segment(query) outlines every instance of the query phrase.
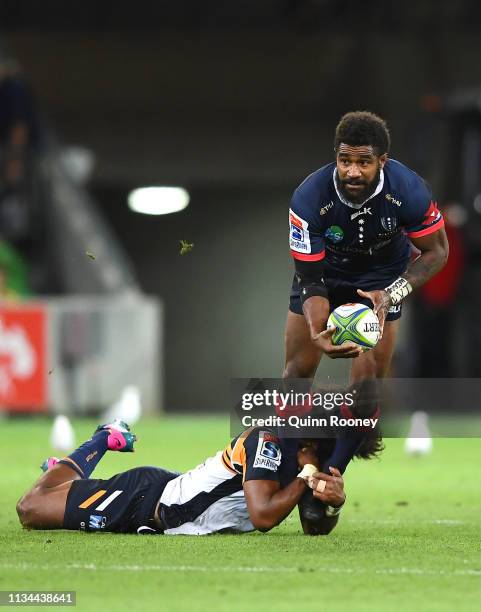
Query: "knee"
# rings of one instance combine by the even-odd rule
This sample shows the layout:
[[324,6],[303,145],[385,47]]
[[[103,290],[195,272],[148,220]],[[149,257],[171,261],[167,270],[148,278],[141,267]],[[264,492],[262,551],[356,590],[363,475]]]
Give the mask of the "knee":
[[314,378],[317,368],[320,359],[316,359],[311,361],[305,361],[301,362],[297,360],[293,360],[286,362],[283,374],[283,379],[296,378]]
[[293,363],[289,362],[285,364],[285,367],[283,373],[283,379],[296,378],[298,378],[297,369],[295,368]]

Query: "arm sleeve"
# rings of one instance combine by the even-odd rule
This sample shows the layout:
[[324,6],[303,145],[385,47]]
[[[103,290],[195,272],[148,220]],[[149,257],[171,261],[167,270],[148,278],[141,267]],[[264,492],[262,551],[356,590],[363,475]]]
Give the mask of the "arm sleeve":
[[245,460],[243,472],[243,481],[254,480],[267,480],[280,481],[279,472],[282,457],[279,438],[269,431],[256,429],[247,436],[244,442],[245,454]]
[[297,189],[292,198],[289,214],[290,234],[290,246],[291,254],[296,260],[312,262],[313,261],[320,261],[325,257],[324,241],[320,224],[313,216],[301,197]]
[[303,302],[310,297],[315,296],[327,297],[327,290],[323,281],[323,260],[325,256],[325,245],[321,227],[319,221],[312,216],[301,197],[297,189],[293,196],[289,213],[290,250],[293,257],[301,291],[301,301]]
[[436,202],[433,197],[431,190],[425,181],[417,176],[417,180],[412,190],[409,205],[406,211],[406,218],[404,221],[404,227],[408,237],[413,238],[421,237],[437,231],[444,226],[444,220]]

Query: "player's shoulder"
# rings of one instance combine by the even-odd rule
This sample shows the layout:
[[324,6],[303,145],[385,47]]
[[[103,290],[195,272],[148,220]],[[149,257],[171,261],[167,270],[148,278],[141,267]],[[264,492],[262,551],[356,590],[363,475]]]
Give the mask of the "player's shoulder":
[[322,194],[323,190],[329,190],[332,183],[335,165],[334,161],[316,170],[307,176],[300,184],[294,192],[297,193],[302,197],[307,199],[309,196]]
[[421,198],[424,202],[430,195],[430,188],[426,181],[418,174],[413,170],[404,164],[394,159],[388,159],[384,167],[385,179],[389,190],[398,197],[398,199],[407,203],[416,203]]
[[279,437],[271,430],[265,427],[253,426],[243,431],[232,440],[231,445],[235,446],[238,442],[244,446],[250,445],[258,443],[260,439],[278,444],[280,443]]
[[308,223],[313,227],[320,221],[319,212],[319,208],[323,202],[329,202],[332,198],[331,192],[333,188],[333,175],[335,164],[331,163],[315,171],[306,177],[300,185],[295,190],[290,204],[291,213],[298,217],[298,221]]

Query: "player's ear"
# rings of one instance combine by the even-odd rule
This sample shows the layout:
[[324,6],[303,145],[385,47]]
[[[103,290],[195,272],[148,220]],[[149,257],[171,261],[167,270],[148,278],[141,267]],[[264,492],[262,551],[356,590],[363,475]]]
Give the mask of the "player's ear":
[[385,153],[379,157],[380,163],[380,167],[383,168],[386,162],[388,157],[387,153]]

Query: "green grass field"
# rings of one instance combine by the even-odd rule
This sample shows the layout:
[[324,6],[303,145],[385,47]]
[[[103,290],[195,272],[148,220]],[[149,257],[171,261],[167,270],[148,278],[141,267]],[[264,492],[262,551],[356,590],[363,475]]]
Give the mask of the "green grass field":
[[[15,502],[39,474],[38,464],[49,454],[50,422],[41,420],[1,420],[2,502],[0,506],[0,590],[76,590],[79,610],[245,611],[270,610],[337,610],[365,611],[408,610],[429,611],[478,609],[481,595],[481,480],[479,475],[480,439],[451,440],[437,439],[432,455],[419,459],[405,457],[401,440],[388,440],[381,461],[355,462],[346,473],[347,504],[337,528],[329,537],[303,537],[296,512],[269,534],[219,535],[195,538],[184,537],[120,535],[54,531],[34,532],[21,529],[15,513]],[[153,464],[181,470],[190,468],[223,446],[229,438],[228,419],[185,417],[143,421],[134,428],[139,437],[135,455],[108,453],[94,474],[104,478],[130,467]],[[78,443],[89,436],[95,423],[80,420],[74,423]]]

